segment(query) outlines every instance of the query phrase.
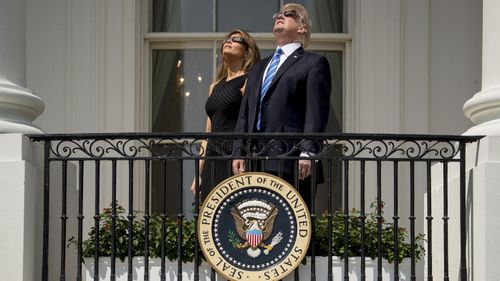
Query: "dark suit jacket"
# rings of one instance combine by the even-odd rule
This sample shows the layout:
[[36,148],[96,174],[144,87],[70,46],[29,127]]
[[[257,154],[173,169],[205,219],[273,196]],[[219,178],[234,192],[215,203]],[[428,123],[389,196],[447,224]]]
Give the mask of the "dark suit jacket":
[[[324,132],[328,120],[331,86],[331,79],[329,63],[325,57],[312,53],[306,52],[300,47],[288,57],[279,68],[267,93],[263,100],[260,132],[277,132],[306,133]],[[255,64],[249,72],[245,91],[240,110],[235,132],[244,133],[256,132],[256,125],[258,113],[260,90],[265,69],[271,58],[270,57]],[[276,142],[272,145],[273,149],[265,152],[266,155],[280,155],[287,152],[298,141],[293,142]],[[248,152],[249,143],[239,140],[233,143],[233,155],[242,156]],[[299,149],[294,150],[292,155],[299,155],[301,151],[317,152],[318,147],[311,141],[301,141]],[[278,171],[278,161],[267,161],[265,170]],[[293,162],[284,163],[283,172],[293,172]]]

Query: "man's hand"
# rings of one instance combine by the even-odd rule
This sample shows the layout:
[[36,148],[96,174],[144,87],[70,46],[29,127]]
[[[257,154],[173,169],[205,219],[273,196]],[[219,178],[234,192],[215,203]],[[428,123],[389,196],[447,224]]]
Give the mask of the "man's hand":
[[[311,174],[312,160],[300,159],[299,162],[299,179],[302,180],[303,180]],[[234,168],[234,163],[233,166]]]
[[232,165],[233,173],[234,175],[238,175],[245,172],[246,168],[245,167],[245,161],[240,159],[236,159],[232,161]]

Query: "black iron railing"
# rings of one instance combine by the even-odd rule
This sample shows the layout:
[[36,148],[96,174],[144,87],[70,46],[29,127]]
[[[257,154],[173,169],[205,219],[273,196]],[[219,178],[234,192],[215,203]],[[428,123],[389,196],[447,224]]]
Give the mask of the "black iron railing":
[[[177,276],[181,279],[183,268],[182,258],[186,251],[183,240],[187,230],[183,222],[187,217],[198,218],[200,199],[197,193],[192,206],[184,201],[193,176],[200,174],[199,161],[233,160],[230,148],[234,140],[244,140],[246,155],[237,157],[246,161],[249,167],[265,167],[266,161],[277,161],[280,165],[289,160],[310,159],[323,164],[320,171],[313,164],[311,184],[315,185],[320,172],[325,175],[321,188],[311,190],[313,199],[310,203],[314,242],[316,237],[315,225],[323,219],[327,221],[327,234],[328,280],[332,280],[332,250],[337,246],[331,235],[339,225],[335,223],[336,213],[343,215],[344,280],[349,280],[349,236],[352,232],[351,207],[359,208],[357,216],[361,244],[357,250],[361,257],[361,280],[365,280],[365,259],[369,255],[366,242],[369,199],[374,202],[374,217],[377,223],[376,256],[378,280],[382,280],[383,241],[382,232],[384,220],[390,219],[394,234],[393,253],[396,258],[400,253],[398,230],[408,226],[411,267],[410,280],[416,280],[420,246],[425,245],[427,272],[422,272],[430,281],[433,277],[433,259],[437,259],[433,249],[433,238],[439,235],[443,245],[443,253],[438,253],[438,258],[442,260],[444,281],[450,277],[449,247],[460,248],[460,279],[467,280],[466,254],[465,157],[466,144],[477,141],[480,137],[466,136],[351,134],[260,134],[241,135],[235,134],[169,133],[162,134],[140,133],[130,134],[31,135],[32,141],[44,143],[44,178],[43,253],[42,280],[49,281],[49,266],[55,258],[51,253],[55,246],[48,242],[52,236],[59,236],[60,255],[57,279],[66,280],[68,267],[76,267],[76,280],[82,280],[82,268],[88,244],[84,244],[90,226],[100,230],[104,219],[101,208],[110,204],[109,212],[111,237],[110,264],[111,280],[115,280],[115,260],[120,257],[119,240],[127,244],[128,280],[132,280],[134,245],[134,222],[143,221],[145,234],[150,232],[158,221],[161,232],[161,242],[159,254],[161,261],[160,279],[165,280],[168,273],[165,264],[168,255],[165,242],[168,231],[168,221],[173,217],[177,223]],[[458,166],[459,197],[459,213],[450,213],[449,166]],[[437,201],[432,196],[431,165],[441,163],[442,196]],[[141,244],[144,261],[144,280],[156,280],[150,275],[148,262],[152,254],[150,236],[146,234]],[[95,231],[93,243],[94,280],[99,280],[100,240],[101,231]],[[128,229],[126,238],[116,231],[121,208],[117,203],[128,204],[124,207]],[[449,231],[449,220],[460,224],[459,244],[450,246]],[[316,280],[316,257],[318,244],[310,246],[311,280]],[[201,261],[197,241],[193,241],[194,271],[195,281],[199,278],[198,268]],[[317,150],[306,158],[298,155],[305,142],[314,143]],[[203,149],[200,142],[208,139],[217,155],[199,156]],[[68,203],[68,187],[76,184],[76,205]],[[434,206],[442,206],[443,216],[438,222],[433,216]],[[67,250],[70,239],[76,246],[76,259]],[[68,223],[76,224],[76,238],[68,234]],[[383,215],[383,202],[392,206],[389,217]],[[398,262],[395,262],[394,280],[399,280]],[[419,244],[419,233],[424,230],[425,244]],[[61,193],[57,201],[51,197],[52,193]],[[433,232],[433,227],[438,224],[442,232]],[[126,198],[125,202],[117,202],[117,195]],[[194,177],[195,187],[199,188],[198,177]],[[84,194],[92,194],[92,198],[84,198]],[[52,226],[57,219],[56,225],[59,233]],[[425,211],[422,201],[425,193]],[[321,199],[314,192],[322,193]],[[102,200],[103,194],[111,195]],[[216,275],[212,271],[212,281]],[[68,263],[74,259],[76,264]]]

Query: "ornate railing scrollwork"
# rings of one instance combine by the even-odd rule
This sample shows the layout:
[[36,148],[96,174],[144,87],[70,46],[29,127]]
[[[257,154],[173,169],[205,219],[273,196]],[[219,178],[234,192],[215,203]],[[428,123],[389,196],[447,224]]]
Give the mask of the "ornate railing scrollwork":
[[195,139],[155,138],[149,138],[120,139],[87,139],[55,140],[51,142],[51,154],[56,158],[101,158],[146,157],[157,157],[157,158],[182,155],[189,156],[197,156],[204,151],[199,140]]
[[[32,137],[36,140],[50,140],[50,150],[53,158],[124,158],[147,157],[155,158],[172,157],[185,157],[196,158],[210,150],[214,155],[225,157],[232,157],[232,143],[237,139],[244,139],[245,147],[248,156],[281,158],[296,157],[303,151],[310,152],[317,159],[335,158],[354,159],[370,159],[449,160],[453,159],[459,152],[459,143],[464,136],[444,138],[439,138],[405,135],[400,136],[396,135],[347,135],[339,134],[331,135],[325,134],[309,136],[284,134],[262,135],[253,134],[249,136],[236,136],[229,134],[155,134],[146,134],[122,135],[86,135],[82,138],[78,135],[65,135],[61,138],[44,135]],[[202,146],[202,141],[208,141],[208,147]]]
[[360,139],[338,139],[336,140],[328,140],[322,152],[331,151],[333,147],[339,147],[342,153],[342,157],[352,158],[381,159],[419,159],[440,160],[451,159],[459,153],[457,142],[449,141],[423,140],[398,140],[384,139],[380,140]]

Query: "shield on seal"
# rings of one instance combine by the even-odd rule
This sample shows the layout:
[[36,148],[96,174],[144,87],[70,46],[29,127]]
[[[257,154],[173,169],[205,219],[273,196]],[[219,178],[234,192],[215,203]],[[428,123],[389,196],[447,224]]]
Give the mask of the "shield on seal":
[[262,230],[258,229],[248,229],[246,232],[246,238],[251,247],[251,248],[255,248],[259,245],[262,240],[262,236],[263,236]]

